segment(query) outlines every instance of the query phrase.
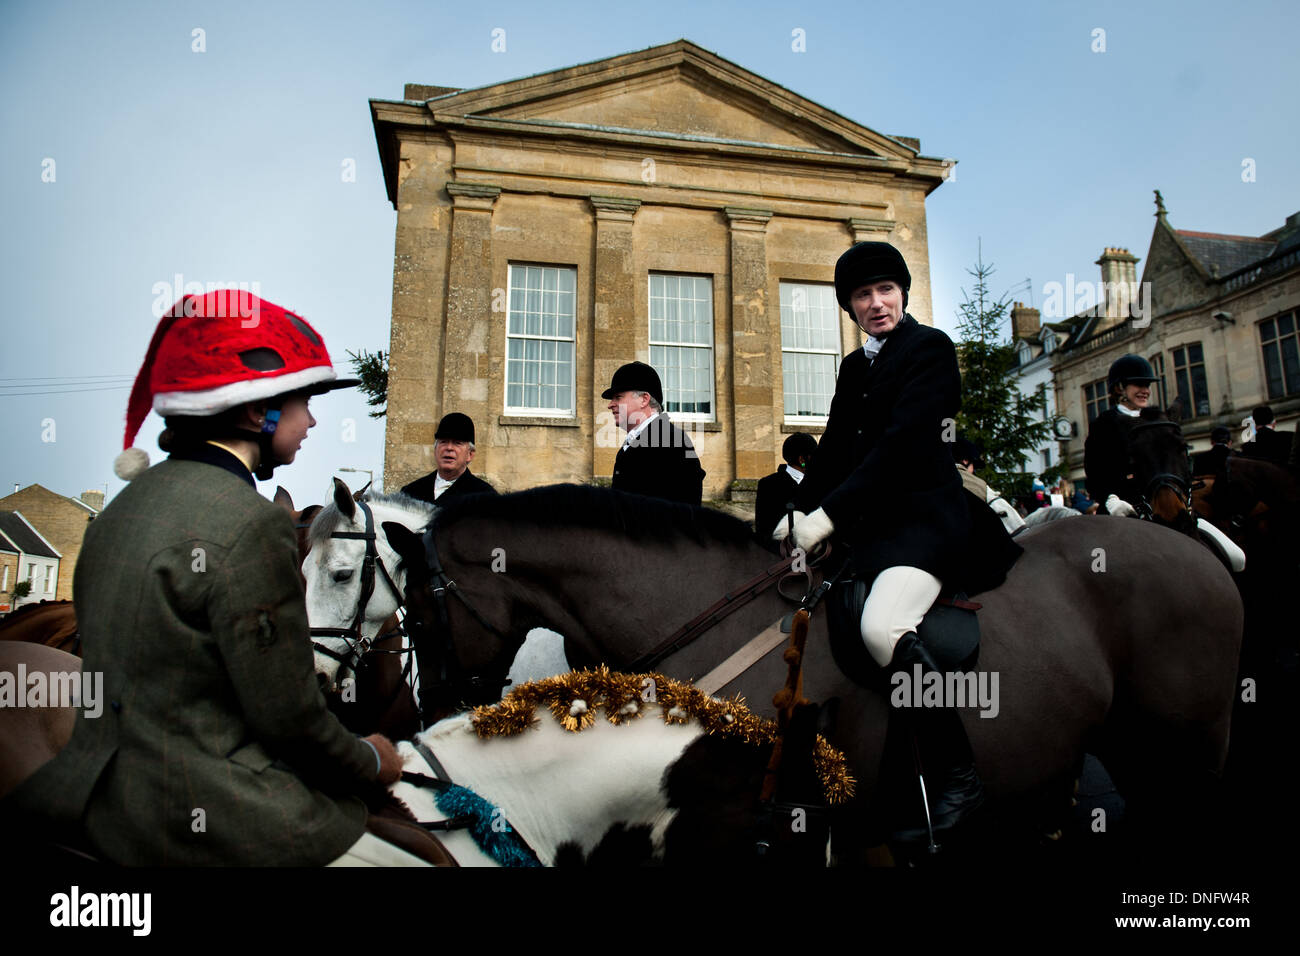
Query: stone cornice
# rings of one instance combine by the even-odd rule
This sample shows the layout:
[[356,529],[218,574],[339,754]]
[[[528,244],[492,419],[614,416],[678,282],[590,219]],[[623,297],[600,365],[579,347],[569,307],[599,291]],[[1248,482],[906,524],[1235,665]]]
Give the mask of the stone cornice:
[[502,190],[500,186],[473,182],[448,182],[445,186],[447,193],[452,197],[455,209],[459,210],[490,211]]
[[730,222],[731,228],[734,232],[753,232],[764,233],[773,215],[771,210],[732,206],[726,206],[722,209]]
[[595,196],[589,196],[589,200],[595,211],[597,220],[604,221],[632,222],[638,209],[642,205],[641,200],[623,197]]
[[847,220],[848,226],[853,235],[855,243],[870,240],[882,234],[886,235],[892,232],[896,224],[893,220],[885,219],[854,217]]

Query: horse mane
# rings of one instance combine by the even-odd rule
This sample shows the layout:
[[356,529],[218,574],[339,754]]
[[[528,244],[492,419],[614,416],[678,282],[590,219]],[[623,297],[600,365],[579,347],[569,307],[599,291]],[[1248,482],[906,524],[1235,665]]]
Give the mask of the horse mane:
[[[709,736],[737,740],[752,746],[771,746],[779,736],[776,721],[758,717],[738,699],[715,699],[691,684],[656,674],[624,674],[603,667],[593,670],[575,671],[519,685],[498,703],[474,708],[468,718],[479,738],[520,735],[536,722],[536,709],[544,706],[566,731],[579,732],[596,724],[598,708],[604,710],[605,720],[616,726],[644,716],[647,703],[660,708],[665,724],[698,722]],[[855,785],[843,754],[818,735],[812,758],[828,804],[835,805],[851,799]]]
[[64,599],[52,601],[46,600],[24,604],[11,611],[3,620],[11,621],[25,614],[34,613],[40,609],[51,609],[72,604],[71,600]]
[[556,484],[498,496],[477,495],[451,499],[444,505],[438,505],[435,522],[440,529],[470,518],[493,518],[515,523],[527,523],[543,528],[577,527],[618,532],[631,538],[666,540],[685,535],[700,543],[715,541],[740,544],[754,542],[754,533],[747,523],[717,510],[585,485]]
[[[429,503],[399,492],[385,494],[368,493],[362,500],[368,503],[391,506],[423,521],[419,528],[423,528],[431,517],[435,508]],[[321,507],[307,532],[307,541],[310,549],[319,544],[328,541],[334,528],[341,518],[337,504],[332,500]]]

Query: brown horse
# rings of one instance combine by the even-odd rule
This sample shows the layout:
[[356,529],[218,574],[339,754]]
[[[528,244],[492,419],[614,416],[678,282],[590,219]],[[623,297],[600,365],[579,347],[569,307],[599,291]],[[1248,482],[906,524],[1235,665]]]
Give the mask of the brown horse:
[[0,641],[13,641],[37,643],[79,656],[80,652],[80,637],[77,627],[73,602],[69,600],[25,605],[20,607],[0,622]]
[[[72,733],[76,718],[76,708],[50,706],[28,707],[7,707],[0,709],[0,797],[4,796],[58,753],[66,744]],[[77,673],[81,668],[80,658],[54,648],[35,643],[0,642],[0,681],[17,682],[20,671],[29,677],[38,672],[46,674],[47,684],[53,685],[49,675]]]
[[[1099,756],[1136,813],[1144,804],[1164,830],[1176,833],[1192,808],[1184,798],[1218,776],[1226,755],[1242,619],[1241,605],[1228,574],[1206,549],[1188,538],[1146,521],[1052,522],[1018,537],[1026,551],[1002,587],[982,595],[980,672],[1001,686],[996,711],[962,713],[996,822],[1038,834],[1055,829],[1085,750]],[[408,569],[409,626],[433,604],[417,573],[427,549],[450,579],[444,611],[448,628],[434,634],[427,619],[418,629],[421,667],[438,668],[446,660],[450,684],[435,707],[474,698],[473,686],[495,689],[527,630],[545,626],[566,635],[566,651],[574,666],[601,662],[626,671],[677,626],[771,564],[771,555],[754,541],[747,525],[715,512],[580,486],[554,486],[494,498],[472,499],[440,510],[425,541],[390,521],[383,528]],[[855,811],[836,825],[837,854],[853,860],[895,822],[881,819],[880,767],[890,707],[882,695],[846,679],[830,657],[824,614],[818,614],[808,643],[804,690],[811,699],[838,703],[838,718],[830,734],[861,783]],[[791,608],[786,599],[769,590],[707,633],[654,665],[670,677],[694,679],[708,672]],[[762,702],[782,680],[782,655],[774,650],[720,689]],[[329,504],[317,521],[331,528],[341,517]],[[1204,599],[1190,604],[1183,596],[1190,591]]]

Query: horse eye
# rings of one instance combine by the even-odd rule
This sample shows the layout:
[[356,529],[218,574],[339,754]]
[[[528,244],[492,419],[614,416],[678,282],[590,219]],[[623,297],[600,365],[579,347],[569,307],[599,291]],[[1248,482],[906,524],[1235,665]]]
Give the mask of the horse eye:
[[354,569],[349,568],[333,572],[333,580],[337,583],[342,583],[347,581],[352,577]]

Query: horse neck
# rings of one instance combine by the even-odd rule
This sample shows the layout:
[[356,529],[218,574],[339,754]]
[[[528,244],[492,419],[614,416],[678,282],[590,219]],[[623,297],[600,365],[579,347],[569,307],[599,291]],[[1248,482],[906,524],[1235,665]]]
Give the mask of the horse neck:
[[[487,519],[453,527],[443,539],[445,565],[466,596],[487,610],[495,605],[496,625],[515,629],[542,626],[556,630],[595,660],[624,667],[723,596],[777,561],[777,557],[757,546],[712,542],[698,543],[683,536],[670,540],[631,539],[617,532],[574,527],[541,530]],[[738,629],[751,635],[788,607],[773,589],[723,622],[726,630]],[[493,573],[490,554],[499,547],[504,556],[504,572]]]
[[557,848],[566,841],[576,842],[587,853],[614,824],[650,825],[658,843],[671,817],[661,785],[665,772],[703,732],[694,719],[685,724],[664,724],[658,705],[648,704],[643,716],[614,726],[599,712],[593,725],[579,732],[566,731],[541,707],[534,727],[519,735],[480,739],[467,715],[448,718],[418,736],[436,755],[452,780],[504,810],[505,817],[547,866],[553,862]]

